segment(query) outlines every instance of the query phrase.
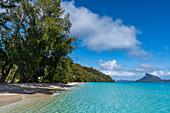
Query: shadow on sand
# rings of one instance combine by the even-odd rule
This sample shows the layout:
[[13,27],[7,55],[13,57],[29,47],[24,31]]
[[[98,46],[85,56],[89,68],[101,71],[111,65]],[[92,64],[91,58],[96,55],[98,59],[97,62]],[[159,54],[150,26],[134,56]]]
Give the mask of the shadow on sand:
[[78,85],[70,85],[57,83],[51,84],[53,83],[26,83],[22,84],[14,83],[13,84],[3,83],[4,84],[0,84],[0,93],[8,93],[23,94],[33,94],[37,93],[48,94],[59,93],[67,90],[69,86],[70,87],[75,87]]

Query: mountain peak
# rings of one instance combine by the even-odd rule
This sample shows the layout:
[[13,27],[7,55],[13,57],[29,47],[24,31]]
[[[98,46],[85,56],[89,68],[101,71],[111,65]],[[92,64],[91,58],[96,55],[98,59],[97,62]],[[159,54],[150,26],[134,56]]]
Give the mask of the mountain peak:
[[146,73],[145,76],[135,82],[162,82],[162,79],[156,76]]

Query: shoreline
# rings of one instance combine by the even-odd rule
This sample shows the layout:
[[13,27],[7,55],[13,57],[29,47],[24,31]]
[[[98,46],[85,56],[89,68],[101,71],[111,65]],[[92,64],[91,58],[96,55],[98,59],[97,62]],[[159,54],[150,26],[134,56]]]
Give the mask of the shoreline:
[[[70,90],[75,87],[79,86],[84,83],[82,82],[71,82],[67,84],[55,83],[54,84],[48,83],[34,83],[16,84],[0,84],[0,111],[3,110],[5,110],[20,104],[24,104],[28,103],[32,104],[37,103],[55,96],[61,94],[66,91],[69,90]],[[32,102],[33,101],[35,102]]]

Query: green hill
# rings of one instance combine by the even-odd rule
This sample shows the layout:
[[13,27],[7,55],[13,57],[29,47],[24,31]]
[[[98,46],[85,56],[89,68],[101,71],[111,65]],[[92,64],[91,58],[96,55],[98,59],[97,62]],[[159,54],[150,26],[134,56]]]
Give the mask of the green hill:
[[73,74],[73,76],[71,80],[69,81],[80,82],[114,82],[114,80],[108,75],[106,75],[99,71],[90,67],[80,66],[82,65],[77,64],[73,64],[72,70]]

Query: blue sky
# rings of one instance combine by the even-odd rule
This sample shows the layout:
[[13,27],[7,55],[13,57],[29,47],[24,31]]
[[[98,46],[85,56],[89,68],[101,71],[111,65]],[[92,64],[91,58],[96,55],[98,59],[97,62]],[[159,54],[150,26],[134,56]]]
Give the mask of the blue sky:
[[[106,74],[108,74],[117,80],[120,79],[137,79],[145,75],[143,73],[151,73],[162,78],[170,79],[170,69],[169,65],[170,63],[169,59],[170,55],[170,44],[169,46],[170,38],[169,28],[170,24],[170,6],[169,8],[170,1],[168,0],[128,0],[107,0],[103,1],[95,0],[79,0],[69,1],[65,0],[62,2],[62,6],[67,10],[65,11],[70,13],[70,17],[72,24],[71,34],[77,34],[79,38],[78,44],[79,48],[75,51],[71,55],[76,62],[81,64],[81,65],[93,67],[101,71]],[[78,58],[78,60],[75,59]]]

